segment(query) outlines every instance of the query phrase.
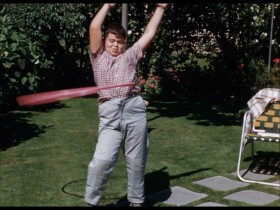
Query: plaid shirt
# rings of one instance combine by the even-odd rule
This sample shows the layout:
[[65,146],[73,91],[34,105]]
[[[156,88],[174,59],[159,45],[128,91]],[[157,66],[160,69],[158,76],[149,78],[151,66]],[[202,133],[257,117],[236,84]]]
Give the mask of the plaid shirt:
[[[128,48],[125,52],[121,54],[116,57],[114,57],[107,53],[103,44],[101,47],[96,53],[90,53],[90,61],[91,61],[94,78],[94,80],[97,86],[101,86],[121,84],[136,82],[136,65],[139,60],[143,55],[142,51],[137,42],[132,47]],[[123,86],[125,87],[120,87],[105,89],[98,91],[99,101],[102,99],[108,99],[122,97],[130,96],[139,93],[140,88],[136,86]]]
[[262,114],[266,109],[268,104],[275,101],[280,101],[280,89],[274,88],[264,88],[257,92],[257,94],[248,101],[247,104],[249,108],[252,112],[253,113],[253,117],[256,118]]

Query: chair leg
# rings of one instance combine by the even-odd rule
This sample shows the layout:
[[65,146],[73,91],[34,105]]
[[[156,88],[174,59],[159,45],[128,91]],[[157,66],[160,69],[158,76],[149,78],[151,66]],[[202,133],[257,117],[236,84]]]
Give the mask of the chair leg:
[[[260,184],[273,186],[280,187],[280,183],[271,183],[262,181],[252,180],[247,179],[243,177],[242,176],[240,173],[240,168],[242,156],[242,152],[243,152],[245,148],[245,144],[244,146],[243,142],[241,138],[239,153],[237,167],[237,175],[240,180],[247,183],[256,183]],[[253,144],[253,142],[250,143]],[[254,146],[252,145],[251,145],[252,147]],[[243,139],[243,136],[242,137]]]
[[239,179],[243,181],[243,178],[240,174],[240,167],[241,163],[242,153],[244,148],[243,147],[243,143],[242,139],[241,139],[239,152],[237,166],[237,175]]

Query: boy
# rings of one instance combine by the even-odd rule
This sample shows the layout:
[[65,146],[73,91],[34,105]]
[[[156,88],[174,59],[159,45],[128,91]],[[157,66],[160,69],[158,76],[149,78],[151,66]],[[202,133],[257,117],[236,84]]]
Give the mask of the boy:
[[[128,189],[127,198],[131,207],[140,207],[144,206],[145,197],[144,192],[144,174],[149,144],[147,131],[146,104],[142,97],[138,94],[140,89],[136,86],[121,87],[101,90],[98,92],[99,114],[100,121],[99,126],[98,142],[92,159],[88,166],[88,170],[85,196],[85,200],[89,206],[96,206],[100,202],[107,182],[117,160],[119,150],[122,148],[125,156],[127,167]],[[111,8],[115,7],[116,3],[105,3],[98,12],[91,22],[89,30],[90,36],[90,58],[94,75],[94,79],[97,86],[131,83],[136,81],[136,66],[148,46],[152,41],[163,17],[164,11],[168,5],[164,3],[158,3],[154,13],[149,22],[143,35],[129,48],[125,50],[126,31],[119,23],[112,23],[108,26],[103,40],[101,28],[107,14]]]

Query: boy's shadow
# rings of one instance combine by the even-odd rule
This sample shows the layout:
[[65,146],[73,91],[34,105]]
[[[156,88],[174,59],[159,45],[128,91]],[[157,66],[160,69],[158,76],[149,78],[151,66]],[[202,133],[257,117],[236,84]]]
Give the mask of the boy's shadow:
[[[146,200],[146,204],[149,206],[153,206],[158,202],[162,202],[160,201],[156,201],[148,198],[150,196],[156,193],[161,191],[165,191],[164,196],[165,197],[161,197],[161,201],[167,200],[171,195],[170,182],[170,180],[174,179],[178,179],[182,177],[189,176],[196,173],[206,170],[208,170],[211,168],[206,168],[180,174],[176,175],[171,175],[166,171],[167,167],[164,167],[156,171],[149,173],[145,175],[145,194],[147,198]],[[116,206],[127,206],[128,202],[126,196],[124,196],[115,203]]]

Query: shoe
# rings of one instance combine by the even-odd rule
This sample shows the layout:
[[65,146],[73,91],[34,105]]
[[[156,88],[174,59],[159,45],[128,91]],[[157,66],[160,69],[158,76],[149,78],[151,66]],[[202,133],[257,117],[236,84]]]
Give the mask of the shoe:
[[129,206],[130,207],[145,207],[147,206],[143,203],[131,203],[130,201]]

